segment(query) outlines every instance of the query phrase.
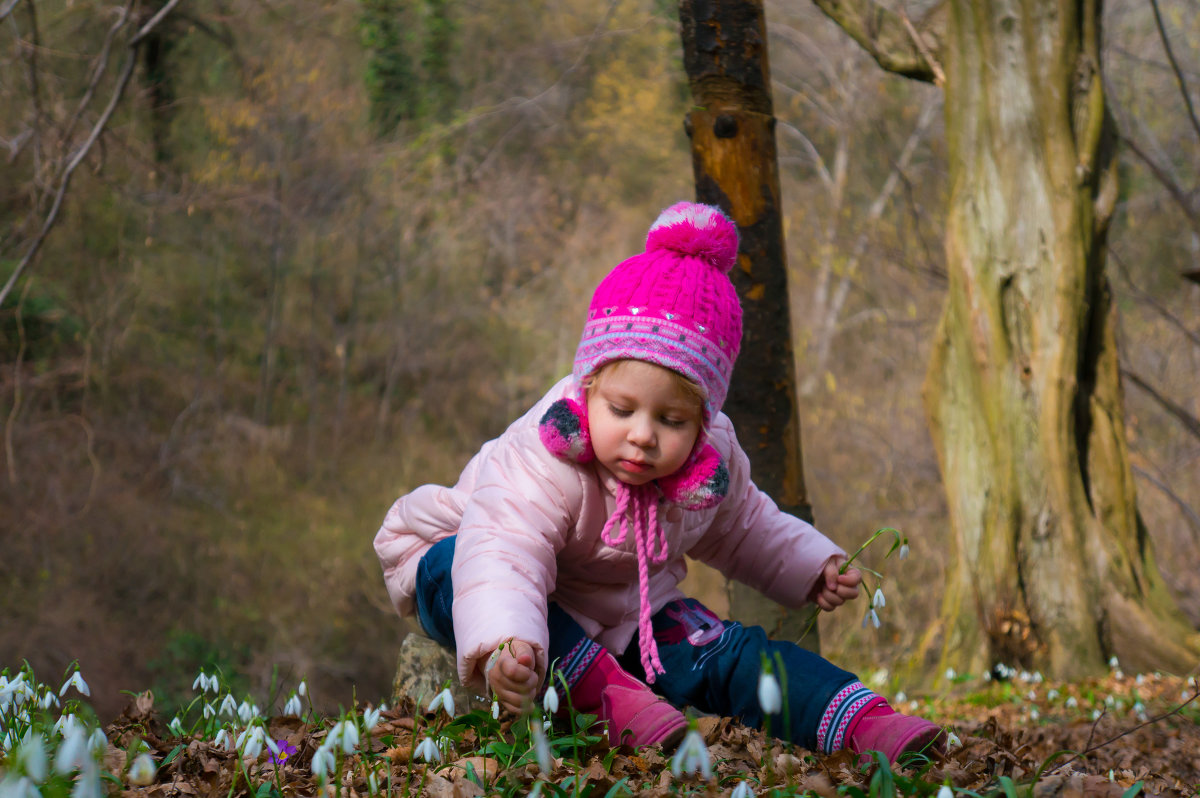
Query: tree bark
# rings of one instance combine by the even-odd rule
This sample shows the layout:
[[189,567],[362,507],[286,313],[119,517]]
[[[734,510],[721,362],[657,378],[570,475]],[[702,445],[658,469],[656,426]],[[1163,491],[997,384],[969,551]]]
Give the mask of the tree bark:
[[924,77],[912,61],[943,62],[950,185],[946,246],[949,290],[925,382],[926,409],[947,492],[955,553],[939,624],[932,629],[926,645],[940,647],[941,665],[976,673],[1000,661],[1066,679],[1099,673],[1111,655],[1133,670],[1190,670],[1200,656],[1200,637],[1179,612],[1160,575],[1137,506],[1126,441],[1111,292],[1104,274],[1106,235],[1116,196],[1115,137],[1100,78],[1100,0],[948,0],[944,24],[920,26],[934,36],[879,36],[884,18],[894,33],[896,19],[869,0],[813,0],[882,64],[903,63],[908,77]]
[[[697,201],[720,206],[737,223],[740,239],[738,264],[731,275],[743,304],[744,330],[742,345],[725,408],[750,459],[754,481],[786,511],[811,522],[812,512],[805,491],[802,468],[800,430],[796,406],[795,372],[780,201],[780,189],[764,15],[761,0],[728,2],[680,1],[685,66],[695,106],[685,123],[691,142]],[[794,640],[815,651],[820,647],[812,608],[790,612],[738,582],[727,583],[731,615],[747,625],[762,625],[772,637]]]
[[926,380],[927,411],[948,494],[957,552],[943,607],[942,662],[974,672],[1002,661],[1069,679],[1096,674],[1114,654],[1127,669],[1187,671],[1200,655],[1200,640],[1175,607],[1158,571],[1137,507],[1127,448],[1111,294],[1104,272],[1105,240],[1116,192],[1112,121],[1106,110],[1099,70],[1099,0],[1079,3],[1033,0],[991,5],[954,0],[946,37],[946,125],[952,179],[946,242],[949,292]]

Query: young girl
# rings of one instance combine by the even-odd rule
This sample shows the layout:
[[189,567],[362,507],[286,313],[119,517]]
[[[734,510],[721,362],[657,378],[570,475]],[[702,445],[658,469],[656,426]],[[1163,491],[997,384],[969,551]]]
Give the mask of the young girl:
[[562,672],[574,709],[600,716],[614,744],[672,746],[687,729],[682,707],[733,717],[758,728],[767,720],[756,696],[764,656],[786,668],[787,711],[769,716],[770,730],[816,752],[881,750],[892,762],[902,753],[940,744],[941,728],[926,720],[896,713],[852,674],[789,642],[769,640],[762,629],[724,620],[679,590],[688,555],[792,608],[812,601],[826,612],[857,596],[862,574],[852,567],[840,574],[845,552],[807,523],[780,511],[751,481],[747,459],[722,408],[742,336],[741,305],[727,273],[737,259],[737,228],[717,207],[681,202],[663,212],[649,230],[644,252],[617,265],[595,290],[572,373],[470,461],[454,487],[424,485],[394,503],[374,541],[392,601],[402,617],[415,613],[430,637],[456,652],[461,681],[517,712],[546,685],[548,668]]

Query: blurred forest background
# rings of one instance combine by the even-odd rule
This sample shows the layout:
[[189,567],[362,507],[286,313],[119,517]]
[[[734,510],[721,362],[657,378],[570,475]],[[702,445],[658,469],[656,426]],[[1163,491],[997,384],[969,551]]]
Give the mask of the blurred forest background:
[[[117,713],[128,689],[179,701],[201,666],[218,666],[237,687],[269,701],[271,687],[307,679],[318,707],[386,696],[404,626],[390,608],[370,541],[394,497],[424,482],[451,483],[467,459],[569,369],[587,301],[598,277],[638,249],[658,210],[695,192],[683,118],[690,105],[675,4],[659,0],[265,2],[253,0],[195,0],[172,7],[135,50],[130,80],[103,132],[72,174],[55,225],[0,307],[0,668],[29,660],[47,682],[77,658],[103,716]],[[903,529],[914,552],[903,564],[866,555],[886,576],[881,629],[860,628],[865,602],[822,619],[824,654],[853,670],[909,669],[916,641],[938,613],[948,537],[945,504],[920,398],[927,356],[944,295],[945,150],[938,90],[885,74],[807,0],[767,2],[807,485],[818,527],[851,550],[882,525]],[[1200,104],[1200,18],[1194,0],[1160,0],[1161,29],[1147,0],[1109,0],[1104,75],[1122,138],[1122,192],[1110,239],[1109,276],[1118,297],[1129,436],[1141,508],[1167,579],[1194,624],[1200,621],[1200,287],[1182,275],[1200,268],[1200,124],[1179,80]],[[65,170],[115,93],[132,34],[163,7],[79,0],[9,1],[0,5],[0,282],[8,281],[54,207]],[[720,579],[697,568],[690,586],[717,610],[725,609]]]

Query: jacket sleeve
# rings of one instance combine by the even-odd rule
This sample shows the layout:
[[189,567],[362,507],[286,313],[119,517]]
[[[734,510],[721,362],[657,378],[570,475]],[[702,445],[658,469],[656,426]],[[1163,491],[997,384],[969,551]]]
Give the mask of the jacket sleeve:
[[725,499],[718,507],[711,525],[692,548],[689,555],[714,567],[727,577],[745,583],[779,604],[793,608],[805,604],[822,568],[832,555],[845,555],[844,550],[808,523],[779,509],[776,504],[751,481],[749,459],[738,444],[731,422],[723,415],[719,415],[711,435],[712,441],[725,458],[730,475],[730,487]]
[[374,548],[382,566],[385,584],[394,608],[402,617],[414,614],[415,575],[419,560],[432,544],[456,532],[462,514],[463,494],[455,489],[432,484],[422,486],[396,500],[391,507],[374,539]]
[[551,456],[538,438],[536,429],[527,429],[501,442],[482,468],[466,506],[456,544],[452,574],[454,586],[453,612],[459,675],[464,684],[478,686],[484,683],[484,670],[489,656],[502,643],[516,638],[529,643],[535,648],[539,677],[546,674],[548,641],[547,618],[548,595],[554,591],[557,577],[557,556],[576,521],[582,498],[580,468]]

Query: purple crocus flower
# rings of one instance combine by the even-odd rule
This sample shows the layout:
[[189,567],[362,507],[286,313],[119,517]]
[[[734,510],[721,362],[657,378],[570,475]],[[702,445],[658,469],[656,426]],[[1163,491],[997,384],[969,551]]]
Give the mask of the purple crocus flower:
[[275,741],[279,751],[278,754],[272,754],[269,761],[278,766],[283,765],[290,756],[297,753],[298,749],[292,744],[285,739],[280,739]]

